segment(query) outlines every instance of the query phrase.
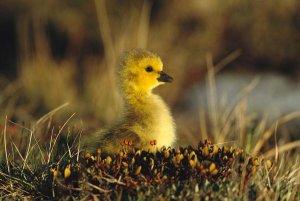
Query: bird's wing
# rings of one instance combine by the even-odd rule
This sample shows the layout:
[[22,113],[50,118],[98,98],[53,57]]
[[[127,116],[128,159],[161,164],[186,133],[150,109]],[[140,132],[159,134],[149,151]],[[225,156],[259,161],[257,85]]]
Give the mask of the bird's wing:
[[95,152],[97,148],[101,148],[102,151],[107,152],[117,152],[121,150],[123,145],[124,146],[139,146],[141,141],[139,136],[134,132],[127,128],[117,127],[118,128],[114,128],[95,133],[87,138],[83,144],[84,144],[84,149],[89,152]]
[[140,142],[140,138],[138,134],[137,134],[133,131],[127,128],[116,128],[118,129],[114,129],[107,131],[108,132],[103,135],[103,141],[110,142],[116,145],[120,145],[121,144],[125,141],[129,142],[134,145],[138,145]]

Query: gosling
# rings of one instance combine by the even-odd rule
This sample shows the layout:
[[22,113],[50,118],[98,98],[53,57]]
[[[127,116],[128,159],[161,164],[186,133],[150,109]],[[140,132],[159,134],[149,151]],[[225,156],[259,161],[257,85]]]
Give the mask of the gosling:
[[167,82],[172,82],[174,79],[163,71],[163,64],[159,56],[149,51],[138,49],[132,49],[132,50],[125,52],[120,61],[120,68],[118,73],[120,91],[121,89],[124,104],[122,115],[111,127],[87,137],[87,139],[83,140],[86,147],[86,151],[93,151],[98,148],[105,152],[112,153],[119,152],[123,144],[124,145],[133,146],[140,149],[147,150],[151,149],[154,147],[158,148],[172,146],[176,140],[175,125],[173,118],[168,107],[160,96],[153,94],[152,90],[156,87]]

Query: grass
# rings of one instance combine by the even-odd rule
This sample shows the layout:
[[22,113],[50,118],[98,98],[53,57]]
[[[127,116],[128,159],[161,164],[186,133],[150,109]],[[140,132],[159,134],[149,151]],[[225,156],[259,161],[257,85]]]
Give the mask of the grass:
[[[72,130],[68,123],[72,116],[58,129],[47,126],[38,132],[52,131],[49,143],[42,144],[34,137],[39,129],[35,128],[31,130],[21,127],[20,131],[28,130],[27,147],[23,150],[19,150],[12,141],[8,141],[5,136],[9,135],[6,126],[3,131],[5,144],[13,147],[4,146],[6,158],[2,163],[0,173],[0,180],[1,198],[6,199],[37,199],[52,200],[65,199],[80,200],[85,199],[126,200],[151,199],[170,200],[174,199],[187,200],[193,199],[210,200],[232,199],[237,200],[298,200],[300,195],[299,176],[300,178],[299,156],[292,152],[282,154],[278,153],[277,159],[268,160],[261,156],[251,156],[238,147],[212,144],[209,140],[201,141],[196,147],[163,148],[157,151],[153,142],[153,150],[145,151],[138,150],[130,146],[120,146],[120,152],[110,155],[102,153],[100,148],[93,153],[85,153],[80,150],[80,139],[81,131]],[[51,126],[50,114],[44,123]],[[75,137],[71,143],[68,136],[76,133]]]
[[[5,79],[0,78],[0,133],[0,197],[4,200],[38,199],[53,200],[178,200],[300,200],[300,181],[299,141],[289,142],[277,138],[281,132],[279,128],[287,122],[299,117],[299,112],[291,113],[280,118],[268,126],[265,119],[254,120],[247,110],[247,95],[255,86],[259,80],[255,79],[237,95],[234,105],[230,107],[216,94],[215,75],[241,55],[241,50],[234,51],[215,65],[212,55],[224,56],[224,43],[240,40],[245,55],[250,56],[251,60],[261,56],[270,59],[270,65],[291,57],[298,58],[298,48],[281,48],[292,46],[281,35],[292,36],[291,44],[299,37],[293,24],[289,23],[290,13],[299,13],[296,8],[299,3],[279,4],[275,14],[271,3],[266,3],[268,10],[263,6],[256,6],[249,1],[244,3],[204,4],[198,8],[206,12],[190,9],[197,4],[192,4],[188,7],[170,3],[160,5],[166,10],[159,10],[155,2],[143,1],[138,7],[130,6],[126,15],[120,11],[116,1],[95,1],[95,5],[90,2],[84,6],[84,13],[71,6],[69,12],[60,12],[60,7],[67,7],[59,2],[54,3],[53,14],[38,15],[40,5],[28,5],[32,11],[20,15],[23,19],[16,23],[20,42],[20,57],[18,78],[11,83]],[[115,72],[116,57],[126,47],[149,47],[161,54],[166,64],[175,67],[170,71],[175,73],[176,81],[172,86],[173,93],[163,98],[171,105],[175,105],[177,98],[183,94],[183,85],[191,86],[190,78],[183,75],[195,66],[201,73],[206,65],[207,77],[209,110],[206,115],[203,108],[199,105],[199,131],[190,136],[190,141],[201,141],[196,145],[162,149],[156,151],[155,142],[152,150],[145,152],[129,146],[124,147],[120,146],[120,152],[114,155],[109,155],[101,152],[101,148],[93,153],[84,153],[80,146],[80,136],[89,133],[89,129],[97,128],[112,121],[118,113],[120,105],[118,95],[110,92],[115,90]],[[52,58],[43,27],[48,20],[55,22],[60,26],[65,27],[69,37],[74,35],[80,38],[70,39],[78,49],[85,47],[80,45],[81,34],[96,43],[99,38],[103,47],[103,54],[84,58],[80,63],[83,73],[72,67],[80,65],[72,57],[58,61]],[[276,29],[279,24],[273,22],[272,16],[281,18],[284,29]],[[65,19],[70,13],[72,17],[77,16],[75,24]],[[236,29],[242,33],[237,36],[230,34]],[[179,132],[180,140],[184,140],[187,136]],[[90,36],[96,33],[99,27],[100,37]],[[245,16],[243,9],[248,11],[251,4],[249,15]],[[90,7],[96,7],[96,13],[90,12]],[[202,58],[208,50],[214,53]],[[261,37],[262,30],[269,37]],[[254,18],[261,23],[251,23]],[[272,43],[279,38],[280,43]],[[286,10],[282,19],[282,10]],[[179,18],[173,18],[175,12]],[[31,31],[35,35],[31,40]],[[115,10],[119,15],[113,16]],[[179,127],[190,127],[184,124]],[[281,55],[276,59],[273,55]],[[187,26],[192,26],[190,31]]]

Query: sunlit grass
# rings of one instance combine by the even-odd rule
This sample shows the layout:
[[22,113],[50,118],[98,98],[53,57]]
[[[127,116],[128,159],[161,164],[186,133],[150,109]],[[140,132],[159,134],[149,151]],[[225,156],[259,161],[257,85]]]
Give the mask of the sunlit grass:
[[[234,51],[219,62],[213,61],[212,54],[219,54],[225,39],[220,36],[220,32],[233,31],[231,26],[256,36],[244,48],[249,53],[259,45],[258,54],[268,57],[273,56],[279,51],[279,61],[286,57],[281,52],[288,50],[290,56],[299,53],[294,49],[282,48],[282,45],[289,45],[284,38],[274,30],[263,5],[253,9],[249,17],[241,18],[239,14],[232,14],[230,10],[247,7],[249,3],[239,5],[233,4],[218,6],[213,3],[203,4],[202,10],[208,12],[190,12],[190,8],[184,9],[178,4],[170,4],[168,9],[179,16],[193,16],[185,18],[168,18],[168,12],[159,15],[162,19],[150,25],[151,5],[148,1],[141,2],[141,9],[131,8],[125,18],[131,20],[119,21],[105,9],[115,6],[112,2],[96,1],[96,12],[93,20],[98,20],[99,27],[92,23],[103,43],[104,54],[85,58],[80,63],[82,71],[77,69],[78,65],[74,58],[69,58],[58,61],[52,58],[42,29],[39,18],[27,16],[17,24],[22,58],[19,63],[18,78],[12,82],[1,78],[0,107],[0,163],[0,197],[4,199],[104,199],[158,199],[162,200],[185,199],[222,200],[226,199],[245,200],[300,200],[299,141],[278,143],[277,133],[280,126],[298,117],[297,111],[279,118],[269,126],[265,119],[255,121],[247,109],[247,96],[260,79],[255,79],[239,93],[233,106],[228,106],[226,101],[219,104],[220,97],[216,94],[215,74],[240,56],[241,50]],[[174,104],[184,91],[182,84],[189,84],[190,77],[184,78],[185,71],[195,66],[202,72],[205,67],[207,72],[208,98],[208,114],[199,104],[199,127],[199,131],[187,135],[179,131],[180,140],[195,141],[193,146],[166,148],[155,152],[155,146],[148,152],[120,146],[120,152],[114,155],[109,155],[101,152],[101,147],[93,153],[85,153],[81,150],[80,139],[81,135],[89,134],[89,129],[99,128],[115,119],[118,114],[120,101],[116,91],[114,73],[118,54],[127,47],[150,47],[163,55],[165,66],[175,76],[175,81],[172,85],[172,94],[164,93],[165,88],[160,90],[168,103]],[[68,34],[80,33],[83,22],[73,30],[73,24],[63,16],[76,16],[76,12],[72,10],[59,17],[57,24],[66,26]],[[30,52],[29,28],[31,23],[35,27],[33,31],[38,38],[34,38],[36,53]],[[267,23],[271,31],[264,30],[264,34],[284,41],[280,43],[268,43],[275,40],[260,40],[262,29]],[[285,23],[285,28],[279,31],[297,38],[290,24]],[[195,31],[190,33],[180,27],[194,21]],[[248,26],[253,17],[265,19],[258,26]],[[231,24],[224,28],[223,15],[231,19]],[[116,27],[125,27],[124,32],[114,31]],[[49,16],[40,16],[44,24]],[[209,48],[213,53],[202,57]],[[183,123],[177,126],[185,128],[189,126]],[[279,5],[291,9],[294,2],[287,6]],[[284,21],[290,16],[285,12]],[[222,16],[218,19],[210,16]],[[59,2],[53,5],[59,7]],[[274,9],[268,9],[270,14]]]
[[[238,147],[226,145],[216,145],[207,140],[201,142],[195,147],[163,148],[157,151],[153,142],[153,150],[143,151],[130,146],[120,146],[120,152],[115,154],[102,153],[100,148],[93,153],[82,152],[80,148],[80,138],[82,131],[72,129],[69,122],[74,116],[70,116],[59,129],[51,124],[51,115],[46,115],[31,129],[18,125],[20,132],[27,132],[26,148],[20,149],[8,139],[9,133],[6,128],[13,123],[6,122],[4,130],[2,131],[4,138],[2,142],[5,153],[5,157],[2,161],[0,173],[0,186],[3,198],[18,199],[28,198],[43,199],[85,199],[94,197],[112,199],[120,198],[125,199],[136,199],[145,197],[152,199],[159,197],[163,199],[181,199],[185,198],[194,199],[221,199],[228,198],[232,199],[265,200],[299,199],[300,162],[298,156],[292,152],[278,153],[278,158],[269,160],[260,155],[251,156]],[[35,137],[40,132],[52,131],[49,142],[39,142]],[[37,129],[46,125],[46,129]],[[72,135],[72,140],[68,139]]]

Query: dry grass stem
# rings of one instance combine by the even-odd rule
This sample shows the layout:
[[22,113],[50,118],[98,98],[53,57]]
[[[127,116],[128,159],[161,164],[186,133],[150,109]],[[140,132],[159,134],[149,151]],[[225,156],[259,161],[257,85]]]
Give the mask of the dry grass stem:
[[112,191],[110,190],[103,189],[97,186],[90,183],[87,183],[87,185],[97,190],[98,190],[103,193],[108,193]]
[[285,145],[278,146],[278,148],[275,147],[275,148],[268,151],[264,153],[263,154],[264,157],[267,158],[275,156],[287,151],[289,151],[293,149],[300,148],[300,140],[296,141],[295,141],[284,144]]
[[61,133],[67,124],[73,117],[75,114],[74,112],[66,121],[60,129],[55,138],[53,143],[50,144],[50,148],[51,147],[49,152],[48,155],[48,159],[47,163],[49,163],[51,158],[52,153],[58,139]]
[[137,47],[145,49],[147,46],[149,29],[150,15],[151,8],[152,6],[150,1],[143,1],[143,3],[141,11],[139,20],[139,24],[137,34]]
[[255,156],[258,153],[265,144],[270,137],[271,137],[274,132],[275,128],[277,129],[277,127],[282,125],[286,123],[299,117],[300,117],[300,111],[296,111],[285,115],[277,120],[271,126],[271,127],[264,132],[260,139],[255,146],[252,152]]
[[207,79],[208,89],[208,93],[207,98],[208,96],[208,102],[209,114],[210,120],[212,124],[212,129],[214,137],[214,139],[218,139],[219,132],[218,129],[218,115],[217,100],[216,87],[215,74],[213,60],[211,53],[206,55],[207,73]]
[[240,49],[238,49],[234,51],[228,55],[218,63],[215,66],[215,73],[217,74],[219,72],[225,67],[241,56],[242,52],[242,50]]
[[65,103],[62,105],[52,110],[46,114],[41,117],[41,118],[36,121],[36,125],[41,124],[39,123],[43,123],[53,116],[55,113],[69,105],[68,101],[67,103]]

